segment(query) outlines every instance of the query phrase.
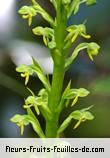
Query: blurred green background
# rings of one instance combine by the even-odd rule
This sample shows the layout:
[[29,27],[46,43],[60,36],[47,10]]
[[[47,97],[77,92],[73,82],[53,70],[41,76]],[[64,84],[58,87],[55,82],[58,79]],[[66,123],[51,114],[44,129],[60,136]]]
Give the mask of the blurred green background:
[[[43,46],[42,39],[37,37],[32,34],[32,28],[38,25],[46,26],[48,24],[39,16],[36,17],[31,28],[27,27],[27,22],[20,17],[17,12],[18,8],[24,4],[28,4],[29,1],[21,0],[4,0],[0,2],[0,137],[21,137],[19,129],[17,126],[10,122],[10,118],[17,113],[25,113],[22,107],[24,100],[29,94],[29,93],[24,86],[24,80],[20,78],[19,74],[15,70],[16,66],[24,63],[28,64],[31,63],[31,57],[29,56],[34,56],[38,60],[45,72],[51,76],[52,70],[52,62],[50,58],[48,50]],[[84,122],[77,130],[73,130],[74,120],[64,133],[64,137],[106,137],[110,137],[110,76],[110,0],[97,0],[97,4],[93,6],[89,7],[82,5],[77,15],[71,17],[68,22],[68,25],[74,24],[78,24],[83,23],[86,19],[87,32],[93,36],[89,41],[94,41],[98,43],[101,47],[100,53],[94,60],[92,63],[87,56],[83,51],[78,57],[65,76],[65,82],[64,84],[65,86],[72,77],[72,87],[83,87],[88,89],[91,93],[87,98],[81,99],[78,103],[75,108],[78,109],[92,105],[95,105],[91,110],[96,118],[92,121]],[[37,78],[31,77],[30,81],[28,85],[36,94],[42,86],[40,82]],[[46,0],[39,0],[39,3],[48,10],[51,15],[55,15],[54,11],[50,3]],[[25,128],[25,133],[23,137],[36,137],[30,126]],[[61,122],[69,114],[72,109],[71,108],[69,110],[65,110],[62,114],[60,120]],[[40,115],[39,119],[41,123],[43,128],[45,128],[45,123],[42,117]],[[84,39],[79,39],[80,42]]]

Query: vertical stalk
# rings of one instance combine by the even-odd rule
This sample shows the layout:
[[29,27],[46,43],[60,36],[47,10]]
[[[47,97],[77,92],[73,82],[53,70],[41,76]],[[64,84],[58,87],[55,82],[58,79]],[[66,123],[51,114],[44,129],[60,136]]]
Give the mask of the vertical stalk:
[[[49,107],[52,112],[52,116],[51,120],[47,120],[46,123],[46,137],[56,137],[57,135],[58,124],[59,118],[59,113],[57,112],[57,108],[59,104],[61,97],[62,90],[64,77],[65,71],[65,56],[63,51],[64,45],[65,31],[66,29],[67,15],[63,5],[61,4],[61,0],[57,0],[57,16],[56,20],[57,24],[55,30],[55,32],[56,48],[52,53],[53,53],[54,63],[53,76],[52,80],[52,84],[51,91],[49,97]],[[56,53],[56,49],[58,51],[59,53]]]

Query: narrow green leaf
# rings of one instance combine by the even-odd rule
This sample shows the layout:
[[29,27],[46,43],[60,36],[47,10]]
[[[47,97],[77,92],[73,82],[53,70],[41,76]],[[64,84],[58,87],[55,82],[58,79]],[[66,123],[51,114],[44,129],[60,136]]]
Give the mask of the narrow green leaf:
[[71,65],[78,55],[80,51],[87,48],[88,44],[89,43],[82,43],[78,45],[74,50],[72,54],[67,60],[65,66],[65,68],[67,68]]
[[38,77],[44,85],[45,87],[48,91],[49,93],[50,89],[50,84],[48,80],[43,71],[36,60],[33,58],[32,57],[33,61],[33,65],[31,65],[31,67],[37,75]]
[[33,6],[34,8],[37,12],[38,13],[52,26],[53,28],[55,25],[55,23],[53,19],[46,11],[47,10],[44,10],[36,1],[37,4]]
[[27,109],[27,112],[30,117],[30,123],[31,123],[34,130],[40,137],[41,138],[45,138],[45,136],[39,122],[35,115],[31,109]]
[[59,128],[57,132],[59,134],[63,132],[68,126],[70,123],[72,119],[72,117],[70,116],[66,118],[63,122]]
[[50,1],[53,5],[55,8],[56,9],[57,9],[57,5],[56,0],[50,0]]

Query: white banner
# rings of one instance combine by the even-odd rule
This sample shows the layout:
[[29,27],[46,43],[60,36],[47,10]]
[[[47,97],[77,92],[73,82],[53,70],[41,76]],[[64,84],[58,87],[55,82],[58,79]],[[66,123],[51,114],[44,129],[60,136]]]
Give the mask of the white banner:
[[110,140],[109,138],[105,139],[106,138],[101,139],[93,138],[82,138],[60,139],[49,139],[23,138],[1,138],[0,141],[0,157],[3,158],[99,158],[97,157],[104,158],[110,158]]

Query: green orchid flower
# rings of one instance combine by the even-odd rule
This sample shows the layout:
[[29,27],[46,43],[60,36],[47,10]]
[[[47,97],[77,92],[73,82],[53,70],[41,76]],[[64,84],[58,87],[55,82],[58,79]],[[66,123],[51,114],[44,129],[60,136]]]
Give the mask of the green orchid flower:
[[87,51],[88,54],[90,59],[93,61],[93,56],[97,56],[99,52],[100,47],[97,43],[93,42],[92,42],[88,44]]
[[24,77],[25,79],[25,84],[26,86],[29,81],[29,77],[31,74],[32,76],[34,72],[31,67],[30,69],[30,66],[24,65],[20,65],[20,66],[16,68],[16,71],[20,73],[21,73],[21,77]]
[[30,26],[32,23],[32,18],[37,15],[37,11],[32,7],[34,6],[25,6],[21,7],[21,9],[17,12],[20,14],[21,14],[23,19],[28,19],[28,25]]
[[37,114],[38,115],[40,115],[40,111],[38,107],[39,105],[40,107],[40,105],[37,100],[38,100],[38,98],[34,96],[29,96],[25,101],[25,105],[23,107],[27,109],[33,107],[34,107]]
[[62,133],[68,126],[71,122],[73,120],[71,119],[77,120],[77,122],[74,126],[73,129],[74,129],[78,128],[81,123],[86,121],[87,120],[93,120],[94,118],[94,117],[90,111],[87,111],[93,107],[94,106],[88,106],[90,107],[80,110],[76,110],[74,111],[65,119],[61,125],[58,130],[58,134]]
[[76,40],[78,36],[81,36],[87,39],[89,39],[91,36],[86,33],[86,28],[84,24],[79,24],[81,25],[73,25],[68,27],[67,30],[69,32],[65,40],[65,42],[69,41],[70,39],[72,44],[75,40]]
[[68,89],[68,90],[63,97],[68,100],[69,99],[73,99],[73,101],[71,105],[72,106],[74,106],[77,102],[79,97],[86,97],[90,92],[84,88],[81,88],[77,89]]
[[22,136],[24,132],[24,126],[28,125],[29,123],[28,119],[28,115],[22,115],[16,114],[15,116],[11,118],[11,122],[17,123],[16,124],[19,128],[20,126],[21,134]]
[[51,49],[55,48],[56,46],[54,35],[54,30],[51,28],[46,27],[44,28],[40,26],[38,27],[37,27],[32,30],[34,34],[39,36],[43,36],[43,40],[45,45],[49,47]]

